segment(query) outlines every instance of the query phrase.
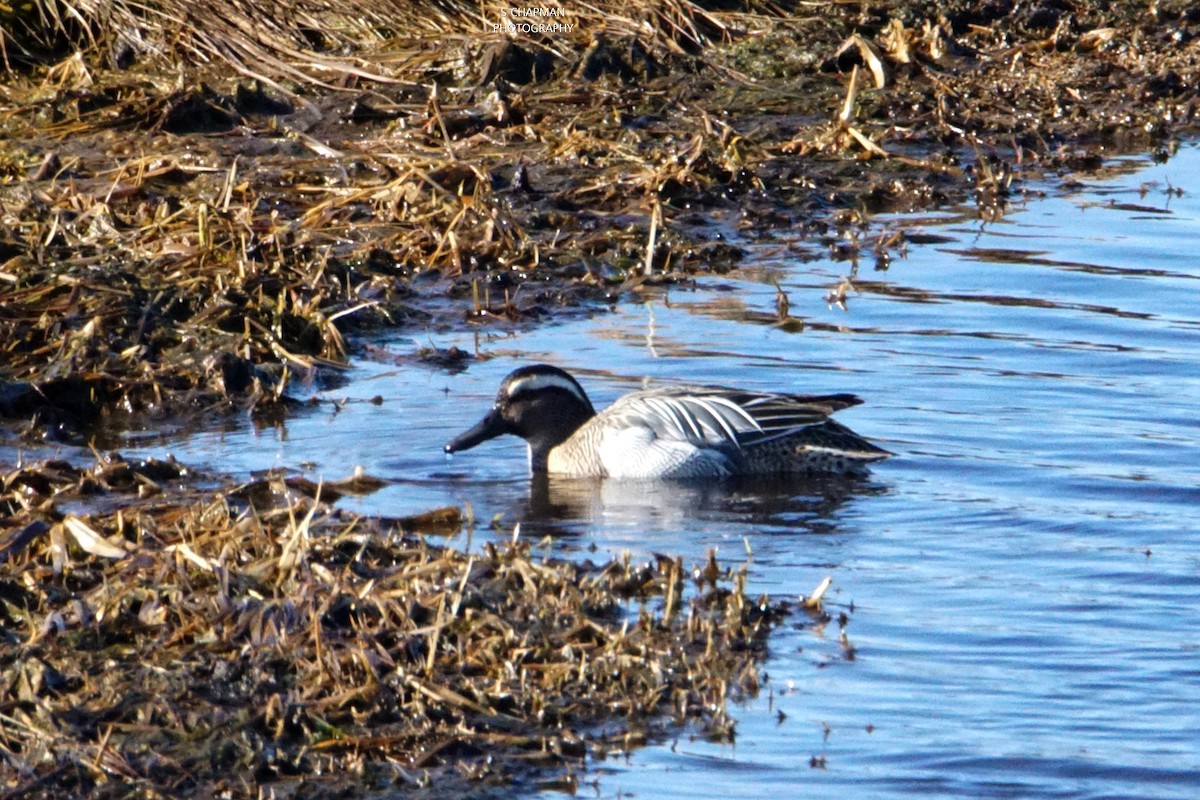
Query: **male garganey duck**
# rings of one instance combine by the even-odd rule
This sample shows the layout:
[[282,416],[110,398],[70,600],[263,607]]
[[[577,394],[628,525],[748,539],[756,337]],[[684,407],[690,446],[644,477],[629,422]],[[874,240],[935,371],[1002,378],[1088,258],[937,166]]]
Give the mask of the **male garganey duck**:
[[465,450],[503,434],[515,434],[528,442],[531,470],[560,476],[659,479],[758,474],[814,473],[860,473],[867,464],[892,455],[829,418],[832,413],[862,401],[852,394],[809,396],[690,386],[673,386],[643,390],[626,395],[598,414],[579,383],[565,371],[549,365],[532,365],[513,370],[502,382],[491,410],[479,423],[444,446],[447,454]]

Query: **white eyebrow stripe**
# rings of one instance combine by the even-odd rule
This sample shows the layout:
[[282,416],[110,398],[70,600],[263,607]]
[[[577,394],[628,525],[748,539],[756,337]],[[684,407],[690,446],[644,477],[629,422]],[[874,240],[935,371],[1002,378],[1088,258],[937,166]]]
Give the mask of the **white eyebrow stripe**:
[[549,374],[537,374],[524,377],[510,384],[507,393],[510,398],[527,392],[531,393],[543,390],[556,388],[569,392],[584,402],[589,402],[576,383],[559,375]]

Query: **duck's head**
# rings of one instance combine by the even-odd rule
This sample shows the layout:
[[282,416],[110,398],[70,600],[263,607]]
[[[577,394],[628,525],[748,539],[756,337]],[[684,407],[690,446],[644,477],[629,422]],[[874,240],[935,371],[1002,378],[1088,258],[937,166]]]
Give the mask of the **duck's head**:
[[504,434],[512,434],[525,439],[529,446],[531,465],[534,470],[544,470],[548,453],[568,438],[595,414],[593,406],[579,383],[566,372],[556,367],[540,364],[520,368],[510,373],[502,382],[490,411],[474,426],[445,445],[445,452],[452,453],[470,449],[486,441]]

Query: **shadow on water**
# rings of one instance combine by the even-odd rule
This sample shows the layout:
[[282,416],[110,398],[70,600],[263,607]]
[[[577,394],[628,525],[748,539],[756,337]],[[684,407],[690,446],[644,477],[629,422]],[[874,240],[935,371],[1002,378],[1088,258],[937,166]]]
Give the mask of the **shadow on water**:
[[620,481],[597,479],[567,479],[536,475],[531,479],[529,495],[513,515],[521,521],[523,533],[571,537],[600,525],[644,531],[647,536],[676,531],[694,521],[727,522],[749,527],[785,530],[795,535],[836,533],[840,511],[855,498],[886,493],[886,487],[866,477],[773,478],[743,477],[704,481]]
[[680,548],[679,532],[701,525],[732,528],[757,535],[827,535],[842,532],[841,517],[849,506],[866,498],[886,495],[891,487],[872,475],[739,476],[707,480],[636,481],[595,478],[567,478],[538,474],[516,478],[481,478],[462,473],[440,472],[424,479],[394,478],[390,482],[403,492],[450,484],[461,496],[481,498],[494,521],[493,526],[508,533],[519,523],[522,537],[553,537],[567,543],[590,537],[602,542],[605,532],[627,531],[639,533],[642,549]]

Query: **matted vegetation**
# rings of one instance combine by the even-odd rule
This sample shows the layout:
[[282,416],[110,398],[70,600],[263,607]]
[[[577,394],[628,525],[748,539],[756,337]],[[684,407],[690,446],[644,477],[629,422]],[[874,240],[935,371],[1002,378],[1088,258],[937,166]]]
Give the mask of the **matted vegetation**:
[[186,471],[172,462],[115,462],[80,469],[59,461],[21,467],[3,476],[6,518],[18,509],[86,502],[120,509],[33,521],[0,539],[0,618],[4,640],[0,655],[0,777],[9,796],[36,797],[335,797],[431,787],[445,796],[555,772],[558,787],[569,789],[586,758],[622,751],[663,734],[664,725],[690,723],[700,735],[722,740],[734,735],[725,701],[758,689],[757,661],[765,649],[765,634],[787,607],[745,594],[745,578],[711,562],[687,568],[679,561],[574,563],[542,557],[525,541],[485,546],[471,555],[427,542],[423,533],[453,533],[464,521],[456,508],[394,521],[361,517],[333,509],[318,498],[357,486],[319,488],[275,478],[216,493],[180,489]]
[[[778,239],[800,254],[824,247],[851,261],[864,254],[884,265],[904,235],[862,235],[863,211],[933,205],[974,195],[985,214],[1001,213],[1015,174],[1093,163],[1107,142],[1163,144],[1195,118],[1199,20],[1189,4],[1086,6],[863,4],[808,5],[659,3],[566,5],[564,18],[516,18],[509,3],[323,1],[298,4],[37,0],[3,13],[3,45],[9,72],[0,92],[0,277],[5,382],[0,413],[68,436],[103,417],[275,403],[294,374],[338,368],[348,358],[345,336],[365,326],[490,324],[531,320],[575,306],[610,302],[648,280],[671,280],[737,263],[739,244]],[[537,32],[492,33],[503,20],[561,26]]]

